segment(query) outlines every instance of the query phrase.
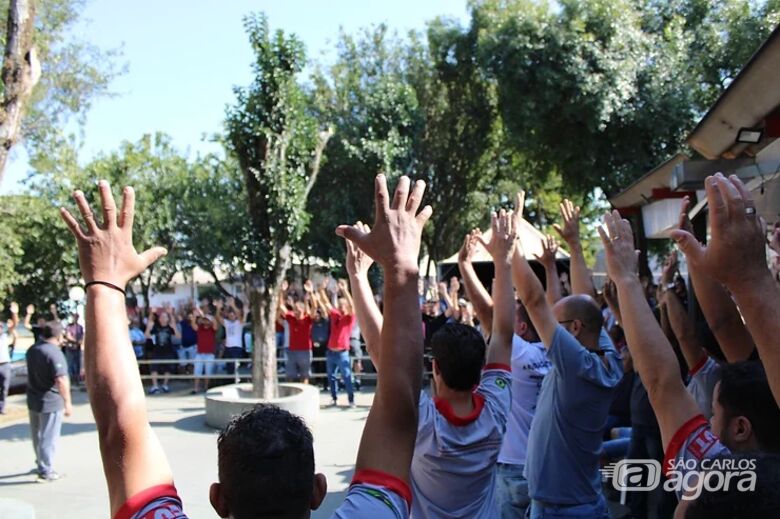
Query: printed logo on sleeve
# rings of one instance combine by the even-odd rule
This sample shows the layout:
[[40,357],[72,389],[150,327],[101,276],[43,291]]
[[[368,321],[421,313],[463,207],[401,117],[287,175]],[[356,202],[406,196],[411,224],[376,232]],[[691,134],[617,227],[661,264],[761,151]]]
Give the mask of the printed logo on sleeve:
[[507,388],[508,386],[508,382],[506,379],[502,378],[497,378],[495,381],[496,386],[501,389],[503,390]]
[[718,438],[713,434],[709,428],[704,428],[692,438],[688,444],[687,451],[694,457],[699,460],[702,460],[708,451],[718,442]]

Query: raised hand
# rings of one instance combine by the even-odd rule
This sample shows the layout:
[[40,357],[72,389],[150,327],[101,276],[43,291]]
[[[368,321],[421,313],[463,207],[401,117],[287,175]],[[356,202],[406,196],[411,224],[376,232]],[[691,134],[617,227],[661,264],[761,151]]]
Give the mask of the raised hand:
[[[346,265],[347,272],[351,275],[366,275],[369,269],[373,263],[373,259],[350,240],[345,240],[347,252]],[[365,224],[361,222],[356,222],[355,227],[367,235],[370,231],[369,227]]]
[[73,196],[86,226],[85,230],[67,209],[61,208],[61,216],[77,240],[79,253],[79,262],[82,276],[87,283],[94,281],[102,281],[124,288],[129,281],[137,276],[158,259],[167,253],[166,249],[159,247],[153,247],[139,254],[135,249],[132,242],[132,232],[135,196],[132,187],[124,187],[122,211],[117,215],[117,208],[108,182],[102,179],[98,184],[102,208],[103,220],[102,226],[98,224],[83,192],[75,191]]
[[307,294],[311,294],[314,290],[314,286],[313,282],[309,279],[308,279],[304,282],[303,286],[304,290]]
[[618,211],[614,211],[603,216],[607,232],[603,226],[599,226],[598,231],[605,249],[608,277],[616,283],[638,277],[638,264],[631,227],[629,222],[621,217]]
[[452,276],[450,280],[449,287],[449,292],[452,293],[458,293],[460,290],[461,286],[460,281],[456,276]]
[[216,299],[213,304],[217,312],[221,311],[223,307],[223,300],[221,299]]
[[563,227],[556,223],[553,227],[563,240],[568,244],[570,248],[578,244],[580,240],[579,229],[580,208],[567,199],[565,199],[560,205],[560,212],[563,223]]
[[679,261],[677,251],[672,251],[666,258],[664,262],[661,279],[661,283],[664,288],[674,281],[675,274],[678,272],[679,266]]
[[337,282],[337,287],[340,293],[344,294],[348,292],[348,285],[346,280],[344,279],[339,279]]
[[556,260],[556,254],[558,250],[558,243],[552,235],[547,235],[546,237],[541,239],[542,252],[541,256],[534,254],[534,257],[547,269],[554,265]]
[[476,251],[476,246],[479,241],[477,236],[481,234],[480,229],[474,229],[464,237],[464,241],[458,255],[458,261],[461,263],[469,263],[471,262]]
[[513,211],[506,211],[502,208],[499,213],[492,213],[491,218],[491,238],[489,242],[485,242],[483,236],[479,235],[479,240],[494,259],[496,261],[502,261],[511,262],[517,235],[516,233],[515,220]]
[[16,315],[19,313],[19,304],[16,302],[11,302],[9,306],[9,310],[11,314]]
[[611,308],[619,308],[617,290],[615,283],[611,279],[607,279],[607,280],[603,288],[603,294],[605,300]]
[[701,271],[731,288],[739,284],[757,282],[768,276],[765,249],[765,239],[752,197],[741,181],[734,175],[728,178],[719,173],[705,180],[711,227],[711,239],[707,246],[700,244],[688,230],[672,230],[672,237],[686,256],[688,262]]
[[26,315],[31,315],[35,313],[35,306],[32,304],[28,304],[26,307]]
[[448,292],[448,287],[446,282],[442,281],[437,284],[437,294],[440,298],[441,297],[445,296]]
[[431,206],[426,206],[418,213],[425,189],[425,182],[417,180],[410,194],[410,180],[407,176],[400,177],[392,202],[390,202],[385,176],[381,174],[376,177],[375,186],[375,194],[376,216],[373,228],[367,233],[355,226],[339,226],[336,231],[338,235],[352,241],[384,268],[386,272],[400,272],[417,275],[419,270],[418,259],[423,227],[432,214]]

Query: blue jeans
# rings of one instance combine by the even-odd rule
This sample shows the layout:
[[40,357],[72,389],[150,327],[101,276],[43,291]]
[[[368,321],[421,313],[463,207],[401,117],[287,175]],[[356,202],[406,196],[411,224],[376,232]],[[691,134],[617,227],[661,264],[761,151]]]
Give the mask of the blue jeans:
[[68,348],[64,348],[69,377],[71,384],[76,385],[80,384],[81,358],[81,350]]
[[334,370],[339,369],[348,393],[348,399],[350,403],[354,403],[354,394],[352,382],[352,376],[350,359],[348,350],[342,351],[337,351],[327,350],[326,359],[327,371],[330,388],[331,396],[334,401],[337,399],[337,384]]
[[496,497],[500,519],[521,519],[525,517],[526,511],[530,504],[530,499],[528,493],[528,483],[523,475],[524,465],[498,463],[496,474]]
[[550,504],[545,504],[535,500],[532,500],[530,512],[530,519],[564,519],[575,518],[598,519],[610,519],[606,501],[602,494],[595,502],[586,504],[570,506],[562,506]]

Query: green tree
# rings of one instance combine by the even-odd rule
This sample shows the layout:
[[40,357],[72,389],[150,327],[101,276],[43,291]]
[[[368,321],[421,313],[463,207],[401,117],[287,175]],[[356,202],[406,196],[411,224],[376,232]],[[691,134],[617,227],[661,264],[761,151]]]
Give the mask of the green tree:
[[222,285],[223,281],[245,281],[245,260],[250,245],[248,239],[249,233],[248,226],[249,219],[244,180],[235,158],[229,155],[225,157],[211,154],[193,161],[189,169],[189,175],[175,201],[175,227],[178,231],[180,240],[178,257],[183,267],[198,267],[211,275],[219,291],[224,295],[232,295]]
[[277,309],[276,293],[290,265],[291,245],[299,239],[309,222],[309,215],[305,210],[307,197],[318,175],[323,151],[330,136],[330,131],[318,131],[317,123],[307,110],[307,98],[296,78],[305,65],[305,51],[302,42],[293,35],[286,36],[281,30],[271,33],[265,15],[253,14],[246,17],[244,22],[255,57],[253,82],[246,88],[235,88],[236,103],[228,109],[226,121],[227,141],[239,164],[244,177],[249,215],[249,231],[246,264],[250,266],[248,274],[249,296],[255,340],[253,355],[253,377],[254,393],[260,398],[274,398],[278,393],[275,334],[275,321]]
[[2,197],[2,220],[0,224],[0,241],[4,242],[0,248],[2,258],[0,270],[0,299],[13,299],[24,305],[33,304],[40,308],[47,308],[51,304],[67,300],[69,288],[79,283],[80,275],[78,267],[75,245],[68,237],[66,228],[50,201],[43,197],[26,195],[9,195]]
[[[190,167],[187,160],[176,151],[167,135],[159,133],[154,135],[146,135],[134,143],[124,141],[116,151],[100,155],[82,168],[77,165],[72,147],[65,145],[55,148],[56,153],[39,162],[39,166],[49,166],[50,169],[39,170],[40,175],[31,185],[32,192],[42,199],[54,201],[55,205],[71,204],[71,194],[73,189],[83,189],[93,207],[98,205],[95,192],[86,188],[102,178],[106,180],[117,189],[127,185],[134,186],[136,193],[136,214],[134,230],[135,245],[140,251],[158,244],[167,247],[169,254],[149,268],[136,279],[146,306],[152,289],[161,290],[167,287],[179,267],[182,251],[180,246],[181,236],[176,224],[176,205],[187,185]],[[75,262],[75,248],[69,246],[69,250]],[[55,213],[49,206],[48,212]]]
[[115,50],[104,51],[74,36],[74,28],[85,5],[85,0],[0,0],[0,12],[6,14],[7,23],[0,27],[0,40],[4,49],[4,61],[0,89],[0,182],[3,175],[9,151],[20,140],[25,140],[32,157],[46,151],[47,141],[59,138],[66,123],[74,117],[80,124],[95,97],[107,94],[108,85],[112,78],[122,71],[113,64],[120,54]]
[[308,230],[296,246],[303,255],[335,259],[342,263],[345,256],[343,242],[333,239],[333,230],[338,224],[368,221],[373,213],[373,177],[381,171],[391,179],[411,170],[411,144],[418,107],[414,92],[404,77],[404,43],[392,34],[384,24],[364,30],[356,36],[341,33],[337,45],[336,61],[328,67],[319,67],[313,75],[312,104],[314,116],[333,125],[335,132],[327,147],[327,159],[322,166],[322,174],[318,176],[307,205],[309,212],[318,215],[311,222]]

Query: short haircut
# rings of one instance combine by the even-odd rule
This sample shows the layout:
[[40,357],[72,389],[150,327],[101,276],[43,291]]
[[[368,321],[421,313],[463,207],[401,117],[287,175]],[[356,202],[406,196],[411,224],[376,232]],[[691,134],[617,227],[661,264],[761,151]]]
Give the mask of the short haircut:
[[233,519],[265,517],[291,518],[304,516],[309,510],[314,481],[314,459],[312,434],[302,419],[276,406],[261,403],[253,409],[235,417],[221,433],[218,440],[218,474]]
[[754,491],[745,491],[733,482],[725,489],[714,491],[709,491],[705,489],[697,499],[692,501],[685,513],[685,519],[731,519],[737,517],[745,517],[762,518],[777,517],[777,512],[780,508],[780,458],[779,454],[755,452],[757,453],[741,453],[721,458],[736,460],[737,464],[741,460],[755,460],[756,487]]
[[523,322],[527,325],[528,329],[528,333],[534,337],[538,342],[540,339],[538,333],[535,328],[526,308],[522,302],[518,299],[516,302],[516,320]]
[[468,325],[457,323],[448,323],[439,329],[431,339],[431,346],[432,354],[441,373],[444,383],[450,388],[457,391],[469,391],[479,382],[481,372],[485,362],[486,343],[484,339],[477,329]]
[[598,335],[603,325],[603,315],[598,305],[591,296],[581,295],[574,295],[563,298],[561,302],[564,306],[565,312],[567,319],[575,319],[580,320],[587,331]]
[[64,331],[62,326],[60,322],[56,321],[47,321],[40,331],[42,339],[50,339],[58,337],[62,335]]
[[772,394],[763,365],[758,361],[746,361],[722,366],[721,373],[720,390],[718,396],[718,402],[723,408],[727,420],[737,416],[744,416],[750,421],[754,435],[761,450],[769,452],[780,452],[780,409]]

